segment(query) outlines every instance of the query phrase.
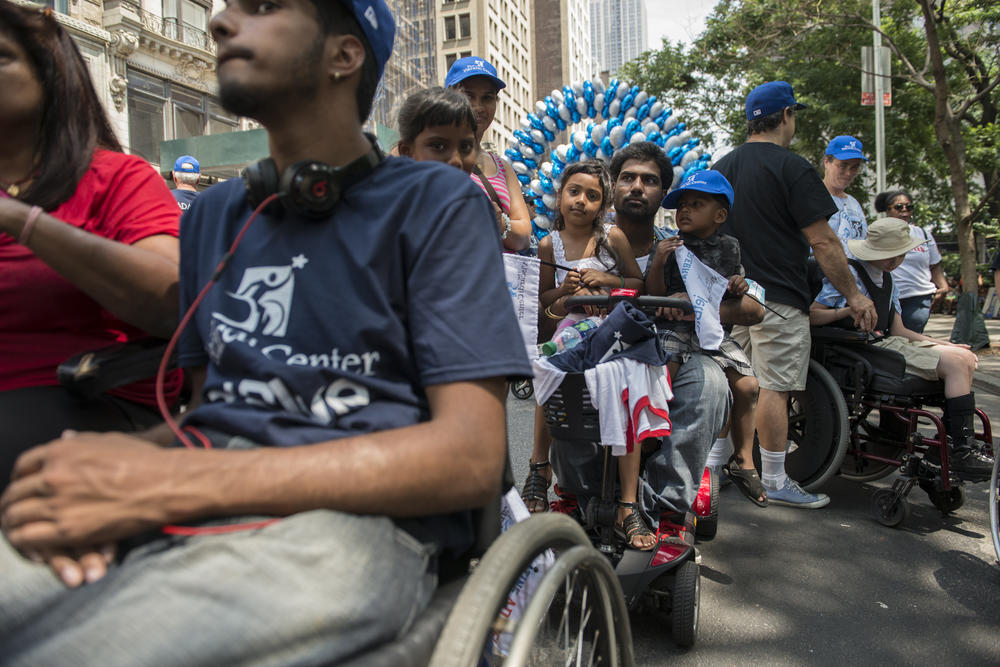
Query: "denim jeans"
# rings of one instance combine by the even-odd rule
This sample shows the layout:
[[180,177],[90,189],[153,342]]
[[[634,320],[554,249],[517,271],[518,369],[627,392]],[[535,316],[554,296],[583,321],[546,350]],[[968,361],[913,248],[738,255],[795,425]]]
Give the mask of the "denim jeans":
[[[329,665],[403,634],[428,603],[436,584],[430,550],[384,517],[360,516],[325,509],[297,514],[259,529],[190,537],[158,535],[127,551],[102,580],[69,590],[46,567],[24,559],[0,536],[0,663],[8,667],[33,665],[173,666],[186,665]],[[237,521],[253,521],[263,517],[240,517]]]
[[930,315],[930,309],[934,294],[929,295],[915,296],[900,299],[901,315],[904,326],[913,331],[922,334]]
[[[693,354],[678,370],[672,381],[674,398],[668,406],[672,428],[671,435],[662,439],[659,449],[647,458],[638,496],[642,512],[650,525],[657,526],[660,511],[684,512],[690,509],[696,497],[711,446],[728,419],[731,395],[724,373],[714,361],[702,354]],[[588,498],[600,496],[603,465],[603,447],[596,443],[557,441],[552,442],[550,458],[561,489],[577,494],[583,508]]]

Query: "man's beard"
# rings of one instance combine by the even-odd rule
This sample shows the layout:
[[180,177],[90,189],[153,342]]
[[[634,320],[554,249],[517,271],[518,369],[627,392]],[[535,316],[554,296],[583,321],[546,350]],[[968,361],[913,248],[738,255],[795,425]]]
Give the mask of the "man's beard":
[[316,97],[318,85],[321,79],[319,70],[325,39],[317,38],[288,67],[288,76],[282,80],[281,85],[269,88],[257,85],[253,82],[226,81],[224,77],[219,77],[219,97],[221,105],[231,113],[263,122],[265,117],[270,116],[272,112],[287,109],[289,104],[298,101],[307,101]]
[[615,209],[618,215],[624,215],[631,220],[638,222],[644,222],[654,218],[658,208],[651,202],[642,202],[637,200],[629,201],[627,198],[622,201],[620,205],[616,205]]

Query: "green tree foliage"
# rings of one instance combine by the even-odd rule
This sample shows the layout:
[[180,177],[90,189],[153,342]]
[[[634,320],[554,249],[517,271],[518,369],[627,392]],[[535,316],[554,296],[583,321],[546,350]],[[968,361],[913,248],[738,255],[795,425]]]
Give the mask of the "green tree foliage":
[[[1000,101],[1000,4],[993,0],[955,0],[933,3],[929,0],[882,0],[883,42],[893,50],[892,107],[886,110],[887,184],[902,186],[916,194],[921,222],[957,229],[963,253],[974,268],[971,239],[971,224],[995,234],[1000,213],[1000,127],[996,112]],[[690,46],[666,43],[625,66],[619,75],[674,103],[697,134],[715,145],[739,144],[747,137],[742,103],[750,89],[764,81],[780,79],[791,82],[799,99],[811,107],[799,115],[793,148],[820,168],[826,143],[834,136],[847,133],[862,139],[871,158],[875,147],[873,108],[860,106],[861,47],[872,45],[871,0],[720,0],[700,37]],[[859,184],[851,192],[864,204],[874,196]],[[936,55],[928,45],[937,42]]]

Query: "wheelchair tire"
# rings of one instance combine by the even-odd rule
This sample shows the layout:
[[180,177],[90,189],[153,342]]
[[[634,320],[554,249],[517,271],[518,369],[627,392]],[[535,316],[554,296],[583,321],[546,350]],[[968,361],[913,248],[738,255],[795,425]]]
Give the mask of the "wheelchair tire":
[[683,648],[688,648],[694,645],[698,629],[700,598],[700,567],[692,560],[688,560],[679,566],[676,572],[673,585],[671,616],[671,637],[675,644]]
[[910,516],[910,503],[904,496],[897,499],[895,489],[881,489],[874,494],[872,510],[875,518],[879,523],[888,527],[897,527]]
[[[494,542],[470,576],[449,616],[429,664],[433,667],[474,667],[481,664],[496,665],[555,664],[580,665],[633,665],[631,630],[623,593],[609,561],[595,549],[579,525],[568,517],[558,513],[544,513],[514,525]],[[555,561],[537,583],[536,589],[516,620],[507,609],[510,593],[536,558],[550,549],[556,552]],[[498,630],[510,635],[507,657],[492,655],[492,639]]]
[[964,486],[955,485],[948,491],[943,491],[934,489],[932,484],[930,489],[925,488],[924,484],[919,485],[924,489],[933,505],[943,513],[947,514],[956,511],[964,505],[966,498],[966,492]]
[[995,460],[992,472],[991,481],[989,491],[989,511],[990,527],[992,535],[992,540],[998,563],[1000,563],[1000,458],[995,450]]
[[[787,475],[795,480],[807,491],[815,492],[839,472],[848,448],[849,440],[849,423],[847,406],[839,386],[827,370],[816,361],[810,359],[805,391],[790,392],[788,404],[788,440],[796,446],[789,447],[785,463]],[[757,469],[762,469],[758,446],[753,455]]]
[[533,386],[531,380],[525,379],[517,380],[511,383],[510,388],[511,394],[516,398],[523,400],[530,399],[533,395]]

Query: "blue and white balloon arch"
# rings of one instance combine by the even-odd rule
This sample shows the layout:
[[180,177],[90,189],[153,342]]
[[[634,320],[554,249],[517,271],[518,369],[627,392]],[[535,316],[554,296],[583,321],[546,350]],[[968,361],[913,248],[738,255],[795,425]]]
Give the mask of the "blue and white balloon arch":
[[[524,197],[535,202],[536,214],[532,222],[532,230],[536,240],[547,235],[556,217],[556,199],[562,171],[567,165],[582,159],[593,158],[609,161],[616,151],[631,143],[649,140],[662,147],[674,166],[674,177],[669,189],[676,187],[687,173],[707,168],[711,159],[709,154],[697,150],[700,143],[665,103],[635,86],[614,79],[606,86],[597,78],[567,85],[535,103],[535,111],[524,118],[505,152],[521,185]],[[552,147],[557,133],[585,119],[590,120],[585,129],[572,132],[569,143]]]

